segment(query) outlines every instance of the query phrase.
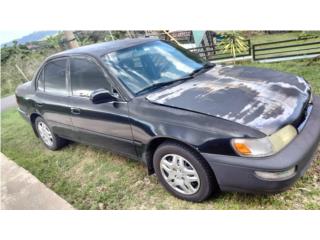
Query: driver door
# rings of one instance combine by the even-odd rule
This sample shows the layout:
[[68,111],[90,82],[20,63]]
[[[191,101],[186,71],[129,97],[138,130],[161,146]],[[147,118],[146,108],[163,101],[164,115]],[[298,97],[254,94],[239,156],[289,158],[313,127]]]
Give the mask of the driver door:
[[111,82],[107,78],[103,70],[94,59],[85,57],[72,57],[70,60],[70,71],[71,107],[70,109],[72,122],[77,132],[79,141],[85,143],[99,146],[134,157],[136,157],[136,153],[133,141],[132,134],[128,112],[128,107],[127,102],[123,101],[119,97],[116,101],[94,104],[89,98],[91,93],[95,90],[103,88],[112,92]]

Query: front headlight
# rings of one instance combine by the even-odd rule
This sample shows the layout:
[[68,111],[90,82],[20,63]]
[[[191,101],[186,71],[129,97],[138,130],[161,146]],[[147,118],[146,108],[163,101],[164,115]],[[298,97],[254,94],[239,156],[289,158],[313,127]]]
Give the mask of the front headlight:
[[239,155],[244,156],[249,156],[260,157],[265,156],[272,155],[274,151],[271,143],[267,137],[264,138],[258,139],[233,139],[231,142],[234,149]]
[[278,152],[293,140],[293,139],[297,134],[297,130],[291,125],[287,125],[275,133],[269,136],[263,138],[257,139],[236,138],[231,140],[231,144],[233,148],[240,156],[253,157],[262,157],[269,156]]

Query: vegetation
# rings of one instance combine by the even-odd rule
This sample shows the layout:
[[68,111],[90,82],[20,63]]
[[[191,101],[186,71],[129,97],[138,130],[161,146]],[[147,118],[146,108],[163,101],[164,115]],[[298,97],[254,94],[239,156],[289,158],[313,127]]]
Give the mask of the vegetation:
[[304,77],[312,86],[313,92],[319,95],[320,95],[320,59],[315,59],[311,62],[310,59],[303,59],[305,60],[287,61],[283,62],[265,63],[250,62],[240,63],[238,64],[243,64],[251,66],[259,67],[264,68],[270,68],[278,71],[287,72]]
[[[35,71],[44,59],[54,53],[64,50],[66,47],[62,33],[59,34],[52,36],[41,42],[32,42],[27,45],[18,45],[16,41],[12,46],[5,46],[1,48],[1,97],[12,94],[13,94],[16,87],[25,81],[24,77],[22,75],[17,69],[18,66],[24,73],[31,80]],[[223,56],[231,56],[236,57],[240,53],[248,51],[244,39],[250,39],[252,44],[264,42],[277,41],[288,39],[298,39],[302,37],[309,37],[320,36],[320,31],[295,31],[283,33],[282,32],[278,33],[267,34],[261,31],[252,31],[236,32],[224,32],[219,34],[224,36],[221,45],[222,50],[216,51]],[[129,37],[134,37],[138,35],[143,35],[144,31],[137,31],[133,32],[123,31],[76,31],[75,34],[77,40],[81,46],[104,41],[108,41],[114,39],[119,39]],[[300,54],[303,47],[297,47],[296,49]],[[308,40],[301,40],[300,42],[312,41],[312,39]],[[267,52],[272,54],[272,51]]]
[[246,52],[248,48],[248,46],[244,37],[238,32],[233,31],[231,32],[227,32],[222,34],[222,40],[219,42],[218,47],[221,46],[223,49],[223,53],[228,53],[232,55],[234,59],[236,58],[237,54],[240,54]]
[[[43,61],[47,57],[55,53],[66,49],[66,45],[61,32],[59,34],[49,37],[43,41],[37,42],[32,42],[26,45],[20,45],[16,42],[14,42],[13,46],[3,46],[1,49],[1,97],[13,94],[17,86],[25,81],[26,81],[22,75],[17,69],[18,66],[22,70],[29,80],[31,80],[35,71]],[[110,34],[110,31],[79,31],[75,33],[76,37],[81,46],[99,42],[108,41],[112,39],[111,34],[115,40],[118,39],[128,37],[126,31],[114,31]]]
[[[198,204],[186,202],[173,197],[162,188],[154,176],[147,176],[146,169],[140,163],[100,149],[80,144],[73,143],[60,151],[53,152],[46,149],[35,136],[29,124],[22,119],[14,109],[2,113],[2,127],[1,142],[2,152],[21,166],[27,169],[49,187],[78,209],[320,209],[320,148],[313,164],[304,176],[289,190],[280,194],[268,195],[253,195],[237,193],[224,193],[205,202]],[[289,61],[287,62],[261,64],[257,63],[244,63],[242,64],[274,69],[293,73],[301,76],[310,81],[317,94],[320,94],[320,74],[318,61],[308,65],[308,61]]]
[[60,51],[62,50],[62,34],[62,33],[55,36],[51,36],[46,39],[46,41],[47,47],[55,50]]
[[260,32],[257,31],[250,34],[245,34],[246,38],[251,40],[252,45],[253,44],[256,44],[270,42],[286,40],[291,39],[298,39],[300,35],[301,36],[303,32],[299,31],[295,31],[283,33],[282,32],[269,34],[264,34],[266,33],[259,31]]
[[17,70],[17,66],[22,70],[29,80],[31,80],[35,71],[47,56],[48,56],[58,51],[55,49],[47,48],[41,49],[43,50],[31,51],[26,49],[25,50],[23,46],[17,45],[14,50],[14,47],[6,48],[1,49],[1,55],[6,57],[1,59],[1,97],[14,93],[16,87],[20,84],[26,81],[19,71]]

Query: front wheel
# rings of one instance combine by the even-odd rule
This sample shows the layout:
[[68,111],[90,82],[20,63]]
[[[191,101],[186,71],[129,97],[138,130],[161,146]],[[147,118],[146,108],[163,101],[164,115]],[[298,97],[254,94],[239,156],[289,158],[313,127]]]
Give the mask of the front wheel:
[[188,148],[181,144],[168,142],[160,145],[155,152],[153,161],[155,172],[160,182],[170,193],[179,198],[187,201],[200,202],[206,200],[211,195],[215,189],[215,179],[209,166],[204,161],[202,158]]

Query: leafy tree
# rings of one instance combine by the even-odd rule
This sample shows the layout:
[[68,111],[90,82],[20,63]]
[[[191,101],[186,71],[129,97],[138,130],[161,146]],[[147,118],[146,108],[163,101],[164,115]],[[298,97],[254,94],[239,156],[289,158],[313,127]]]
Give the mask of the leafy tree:
[[47,37],[45,41],[46,41],[48,47],[54,49],[59,50],[61,49],[60,45],[61,41],[61,34],[54,36],[49,36],[48,39]]
[[88,45],[94,43],[89,36],[87,36],[82,38],[76,37],[78,42],[79,42],[81,47],[82,46]]
[[10,56],[12,53],[12,48],[8,47],[6,45],[2,47],[1,50],[1,63],[5,63],[10,57]]

